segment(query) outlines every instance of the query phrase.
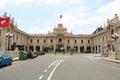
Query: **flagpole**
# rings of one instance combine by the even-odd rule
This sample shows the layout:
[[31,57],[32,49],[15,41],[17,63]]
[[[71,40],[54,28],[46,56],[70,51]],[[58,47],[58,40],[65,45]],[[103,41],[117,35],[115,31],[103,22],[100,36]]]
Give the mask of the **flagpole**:
[[10,16],[11,18],[11,14],[9,17],[9,23],[8,28],[10,33],[11,31],[10,26],[11,20]]
[[61,23],[61,18],[59,18],[59,23]]
[[62,15],[60,15],[59,20],[60,24],[61,23],[62,17]]

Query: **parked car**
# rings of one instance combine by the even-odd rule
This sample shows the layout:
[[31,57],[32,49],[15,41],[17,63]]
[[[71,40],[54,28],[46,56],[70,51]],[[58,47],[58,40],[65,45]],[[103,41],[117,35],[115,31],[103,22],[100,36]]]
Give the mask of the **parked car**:
[[35,53],[31,51],[28,51],[28,58],[35,58],[39,55],[35,52]]
[[0,55],[0,68],[4,65],[11,65],[12,63],[12,56],[9,54],[5,52],[1,52]]
[[38,51],[37,54],[40,55],[45,55],[45,52],[41,51]]

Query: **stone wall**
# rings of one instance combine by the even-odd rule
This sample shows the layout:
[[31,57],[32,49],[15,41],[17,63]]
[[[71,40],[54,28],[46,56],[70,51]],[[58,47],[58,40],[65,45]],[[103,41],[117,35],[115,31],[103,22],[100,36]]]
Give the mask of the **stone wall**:
[[110,59],[114,59],[115,60],[117,56],[117,61],[118,60],[120,60],[120,52],[118,52],[116,56],[116,53],[115,52],[111,52],[113,53],[110,53],[109,57]]
[[[19,57],[19,51],[7,51],[5,52],[9,52],[9,54],[13,57],[11,58]],[[0,51],[0,52],[4,52],[2,51]]]
[[19,51],[9,51],[9,53],[13,58],[18,57],[19,57]]

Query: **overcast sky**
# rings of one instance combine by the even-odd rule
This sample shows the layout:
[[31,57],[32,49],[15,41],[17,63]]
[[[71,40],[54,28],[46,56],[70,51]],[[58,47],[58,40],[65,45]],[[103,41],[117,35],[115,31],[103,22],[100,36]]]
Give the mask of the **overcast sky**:
[[107,18],[113,18],[115,13],[117,13],[119,17],[120,13],[120,0],[0,0],[0,16],[3,15],[4,12],[7,12],[8,15],[10,15],[15,18],[15,22],[17,22],[18,28],[28,33],[45,34],[49,31],[51,32],[54,27],[60,22],[59,16],[62,14],[63,17],[62,18],[61,22],[68,30],[68,32],[72,32],[71,31],[75,34],[91,34],[96,28],[100,26],[104,26],[105,23],[106,25]]

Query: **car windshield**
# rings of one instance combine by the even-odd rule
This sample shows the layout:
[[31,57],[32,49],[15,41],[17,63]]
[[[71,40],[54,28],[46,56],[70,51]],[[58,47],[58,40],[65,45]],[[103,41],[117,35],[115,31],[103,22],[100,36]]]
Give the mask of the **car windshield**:
[[1,57],[3,54],[4,53],[0,53],[0,59]]

